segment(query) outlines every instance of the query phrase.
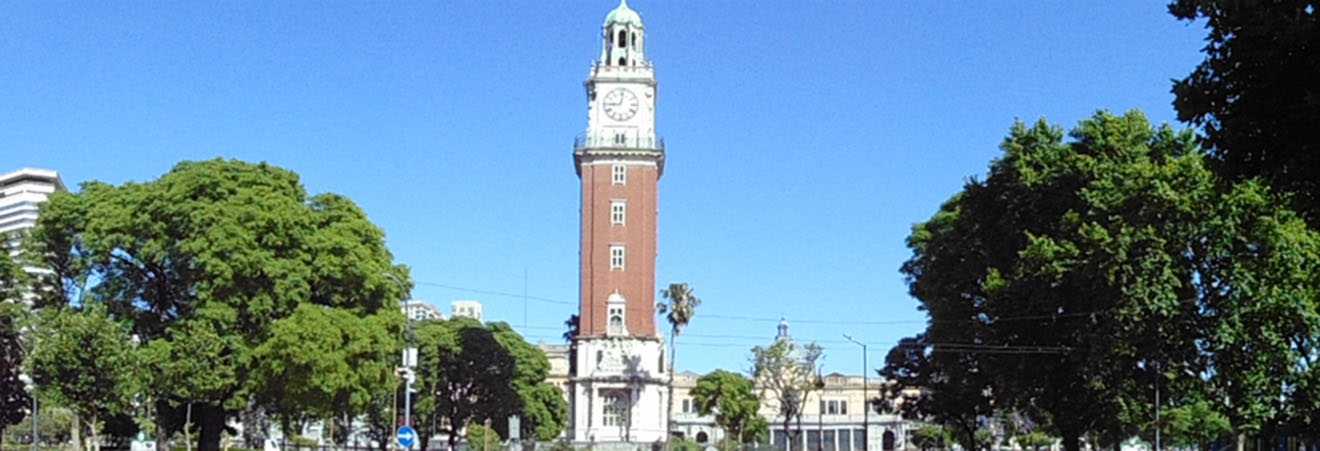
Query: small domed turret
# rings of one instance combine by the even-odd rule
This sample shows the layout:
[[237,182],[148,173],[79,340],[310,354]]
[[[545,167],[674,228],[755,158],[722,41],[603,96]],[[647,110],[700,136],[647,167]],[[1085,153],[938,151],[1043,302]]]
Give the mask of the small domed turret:
[[620,5],[609,13],[605,20],[604,26],[607,27],[613,24],[624,24],[639,28],[644,28],[639,14],[628,6],[626,0],[621,0]]
[[618,7],[609,12],[602,27],[603,33],[601,63],[606,66],[646,66],[643,48],[644,34],[644,28],[640,15],[628,6],[626,0],[622,0]]

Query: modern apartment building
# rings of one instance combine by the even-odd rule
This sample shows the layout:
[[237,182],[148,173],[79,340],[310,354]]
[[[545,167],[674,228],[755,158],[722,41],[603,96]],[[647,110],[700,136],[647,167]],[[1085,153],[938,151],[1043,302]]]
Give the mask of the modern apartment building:
[[17,251],[21,233],[35,226],[38,213],[38,205],[46,200],[52,193],[67,190],[56,171],[43,169],[23,168],[0,176],[0,236],[11,253]]
[[445,320],[445,315],[439,308],[428,302],[420,300],[410,300],[403,303],[402,309],[406,317],[411,321],[436,320]]

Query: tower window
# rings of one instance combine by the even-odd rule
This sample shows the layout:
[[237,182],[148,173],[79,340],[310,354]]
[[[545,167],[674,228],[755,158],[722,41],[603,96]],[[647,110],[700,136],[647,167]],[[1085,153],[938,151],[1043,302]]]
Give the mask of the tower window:
[[626,426],[625,422],[630,413],[629,405],[630,401],[627,392],[620,390],[602,390],[603,417],[602,421],[604,426]]
[[626,184],[626,175],[627,173],[626,166],[621,164],[615,164],[612,168],[612,184],[621,185]]
[[625,256],[626,252],[624,245],[610,245],[610,270],[625,270]]
[[631,47],[636,50],[637,44],[637,34],[638,33],[635,32],[631,33]]
[[611,224],[621,226],[625,225],[626,215],[626,203],[622,200],[611,200]]
[[619,30],[618,35],[617,44],[619,48],[625,48],[627,41],[627,32],[623,30]]

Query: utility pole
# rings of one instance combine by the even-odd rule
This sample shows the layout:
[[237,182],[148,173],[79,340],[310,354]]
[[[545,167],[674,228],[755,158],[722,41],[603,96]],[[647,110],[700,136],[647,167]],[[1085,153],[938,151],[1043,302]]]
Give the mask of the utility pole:
[[[414,336],[411,325],[412,320],[408,313],[408,309],[404,307],[406,334],[406,346],[403,352],[401,374],[404,378],[406,383],[405,387],[404,426],[412,426],[411,419],[411,401],[412,385],[415,379],[414,369],[417,364],[417,350],[414,345]],[[384,276],[398,284],[405,303],[409,291],[403,282],[392,274],[384,272]]]
[[817,451],[823,451],[824,447],[823,420],[825,413],[825,408],[824,391],[825,383],[821,375],[822,369],[818,368],[815,384],[818,394],[818,430]]
[[863,445],[862,450],[869,451],[869,416],[871,409],[868,394],[868,382],[867,345],[854,339],[847,334],[843,334],[844,338],[855,344],[859,345],[862,349],[863,404],[862,402],[863,412]]

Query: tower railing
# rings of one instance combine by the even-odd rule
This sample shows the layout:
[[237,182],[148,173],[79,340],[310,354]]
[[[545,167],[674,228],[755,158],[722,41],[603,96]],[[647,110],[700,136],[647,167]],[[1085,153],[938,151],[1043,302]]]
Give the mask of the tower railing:
[[648,150],[663,152],[665,148],[664,140],[660,137],[590,134],[585,133],[574,137],[574,150],[578,151],[591,148],[602,149]]

